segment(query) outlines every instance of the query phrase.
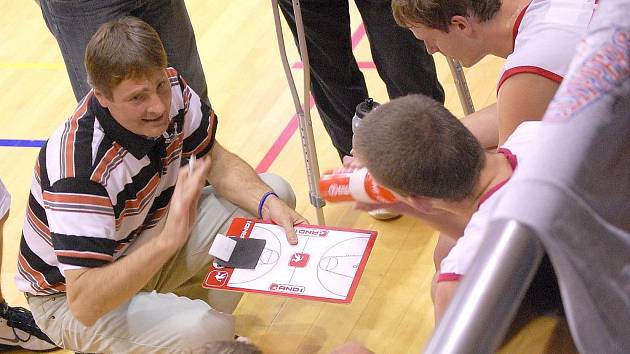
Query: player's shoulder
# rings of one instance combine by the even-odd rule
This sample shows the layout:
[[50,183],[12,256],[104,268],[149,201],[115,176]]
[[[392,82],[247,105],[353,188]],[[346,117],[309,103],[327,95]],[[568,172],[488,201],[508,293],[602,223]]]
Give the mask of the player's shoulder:
[[532,29],[541,30],[558,30],[572,28],[587,28],[594,12],[597,8],[597,0],[533,0],[527,6],[524,13],[519,30],[525,32]]
[[511,135],[506,139],[505,143],[501,145],[501,148],[507,150],[510,154],[514,155],[516,163],[515,168],[516,168],[529,158],[534,147],[534,143],[538,135],[539,130],[543,122],[539,121],[525,121],[520,123]]
[[522,147],[527,145],[535,139],[542,123],[541,121],[522,121],[516,128],[501,147],[508,149],[516,154],[516,150],[520,150]]
[[516,67],[536,67],[560,76],[564,75],[570,61],[575,53],[577,45],[586,33],[591,19],[596,7],[595,0],[568,1],[564,0],[534,0],[529,4],[515,33],[513,52],[506,59],[506,70]]
[[484,232],[491,215],[492,205],[494,204],[496,197],[501,190],[497,190],[479,205],[478,209],[473,213],[471,217],[464,230],[463,237],[473,236],[473,237]]

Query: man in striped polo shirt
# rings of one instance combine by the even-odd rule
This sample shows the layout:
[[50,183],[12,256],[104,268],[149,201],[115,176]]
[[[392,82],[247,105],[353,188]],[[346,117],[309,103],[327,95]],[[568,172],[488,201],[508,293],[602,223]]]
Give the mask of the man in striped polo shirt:
[[[206,253],[216,233],[225,232],[233,216],[258,216],[275,222],[286,229],[289,244],[298,243],[292,226],[307,221],[293,210],[294,196],[290,186],[276,175],[259,176],[242,160],[222,147],[216,140],[217,117],[210,106],[205,104],[174,69],[166,67],[166,55],[157,33],[147,24],[137,18],[126,17],[103,24],[89,42],[86,51],[85,62],[92,90],[85,96],[72,116],[57,129],[42,149],[37,160],[18,260],[17,287],[25,293],[37,323],[51,339],[64,348],[84,352],[201,352],[208,343],[219,340],[231,340],[235,334],[232,312],[241,296],[237,293],[211,292],[201,288],[201,278],[212,258]],[[196,156],[195,168],[180,169],[181,158]],[[212,186],[203,188],[207,180]]]

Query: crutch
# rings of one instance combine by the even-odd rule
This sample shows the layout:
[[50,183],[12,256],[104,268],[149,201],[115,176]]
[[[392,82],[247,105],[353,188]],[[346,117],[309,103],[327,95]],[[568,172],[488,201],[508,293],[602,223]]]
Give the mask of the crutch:
[[303,64],[304,81],[303,104],[300,101],[288,61],[285,48],[277,0],[272,0],[272,6],[275,26],[280,54],[282,62],[294,103],[298,120],[306,170],[308,181],[310,202],[316,209],[317,223],[320,225],[325,225],[323,210],[322,209],[326,202],[321,198],[318,186],[320,175],[310,113],[310,68],[299,0],[292,0],[298,38],[300,53]]
[[446,56],[446,60],[449,66],[456,88],[460,102],[464,111],[465,115],[469,115],[475,111],[473,103],[462,67],[459,61],[453,58]]

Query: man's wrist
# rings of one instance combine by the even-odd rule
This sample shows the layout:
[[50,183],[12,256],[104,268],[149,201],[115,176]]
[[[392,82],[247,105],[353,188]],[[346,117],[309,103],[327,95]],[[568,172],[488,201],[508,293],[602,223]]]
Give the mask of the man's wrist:
[[265,204],[266,205],[268,200],[271,199],[275,198],[279,199],[278,195],[274,192],[272,191],[268,191],[260,199],[257,211],[258,213],[258,217],[263,220],[263,212],[269,208],[265,208]]
[[165,254],[170,256],[174,254],[182,245],[173,235],[168,234],[172,232],[165,227],[162,231],[159,236],[154,239],[153,247],[157,253],[163,255]]

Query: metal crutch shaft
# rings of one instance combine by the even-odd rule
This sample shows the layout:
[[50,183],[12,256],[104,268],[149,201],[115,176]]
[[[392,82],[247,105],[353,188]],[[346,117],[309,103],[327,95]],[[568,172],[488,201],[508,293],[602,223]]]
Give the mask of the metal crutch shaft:
[[446,59],[450,69],[462,107],[466,116],[475,112],[474,106],[463,70],[463,69],[459,61],[453,58],[447,56]]
[[322,208],[326,202],[321,198],[318,186],[320,176],[310,114],[310,68],[299,1],[295,0],[292,1],[296,25],[296,30],[298,37],[299,48],[303,64],[304,78],[304,90],[303,107],[297,92],[286,54],[279,13],[277,0],[272,0],[272,6],[277,37],[281,58],[296,110],[299,126],[309,188],[309,195],[311,204],[316,208],[317,223],[320,225],[325,225],[324,215]]

